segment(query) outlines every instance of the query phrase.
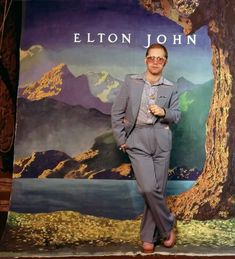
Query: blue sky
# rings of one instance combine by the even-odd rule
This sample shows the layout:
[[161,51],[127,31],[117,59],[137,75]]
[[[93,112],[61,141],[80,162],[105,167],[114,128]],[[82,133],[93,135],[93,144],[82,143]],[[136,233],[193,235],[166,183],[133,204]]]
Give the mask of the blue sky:
[[[163,34],[167,39],[165,45],[169,50],[169,61],[164,74],[171,80],[175,81],[182,76],[195,83],[202,83],[212,78],[211,55],[210,41],[207,32],[207,28],[202,28],[195,33],[197,38],[196,45],[186,45],[186,40],[181,27],[166,18],[156,14],[154,15],[148,12],[140,6],[137,0],[55,0],[53,1],[24,1],[24,15],[21,48],[26,49],[35,44],[39,44],[52,53],[60,60],[68,65],[71,71],[76,75],[92,71],[97,72],[105,70],[120,79],[124,78],[125,74],[142,72],[145,68],[143,60],[145,53],[145,46],[147,42],[147,34],[151,34],[152,39],[151,43],[155,42],[158,35]],[[119,38],[122,33],[126,34],[131,33],[131,44],[122,44],[118,41],[114,43],[109,43],[106,37],[112,33],[116,34]],[[173,45],[173,34],[182,35],[182,45]],[[103,44],[98,41],[97,33],[106,32]],[[80,33],[81,43],[74,43],[74,33]],[[90,33],[92,39],[96,39],[95,43],[87,43],[87,33]]]

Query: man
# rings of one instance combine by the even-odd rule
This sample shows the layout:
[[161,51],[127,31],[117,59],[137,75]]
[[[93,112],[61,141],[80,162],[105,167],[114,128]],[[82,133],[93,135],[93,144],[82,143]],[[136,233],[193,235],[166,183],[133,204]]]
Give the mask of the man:
[[145,73],[138,75],[127,75],[119,94],[113,104],[111,113],[113,133],[120,150],[128,153],[136,179],[138,188],[144,199],[145,203],[145,207],[140,232],[140,237],[143,243],[143,252],[149,253],[154,251],[154,246],[159,239],[163,240],[164,247],[172,247],[175,243],[174,225],[175,221],[174,217],[170,212],[165,202],[165,189],[167,180],[171,146],[172,134],[168,124],[179,122],[180,116],[178,96],[176,87],[162,76],[163,70],[167,62],[168,55],[167,50],[162,44],[153,44],[146,50],[145,63],[147,68]]

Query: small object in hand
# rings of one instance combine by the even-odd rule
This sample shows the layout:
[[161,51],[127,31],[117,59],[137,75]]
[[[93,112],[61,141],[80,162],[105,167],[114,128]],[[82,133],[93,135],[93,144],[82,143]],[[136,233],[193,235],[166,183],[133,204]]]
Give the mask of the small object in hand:
[[121,144],[123,145],[119,146],[119,150],[123,152],[125,152],[125,144]]

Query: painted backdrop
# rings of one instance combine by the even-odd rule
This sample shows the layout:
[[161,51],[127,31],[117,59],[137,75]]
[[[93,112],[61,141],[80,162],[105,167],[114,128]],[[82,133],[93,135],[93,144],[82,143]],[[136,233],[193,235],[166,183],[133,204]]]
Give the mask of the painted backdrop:
[[[169,59],[164,76],[176,84],[179,90],[182,118],[179,124],[173,126],[173,145],[169,175],[167,195],[175,195],[192,187],[202,170],[205,158],[205,129],[213,87],[210,40],[207,35],[207,28],[203,27],[192,35],[186,37],[179,26],[160,15],[148,13],[137,1],[78,0],[43,1],[28,1],[24,3],[24,13],[20,61],[20,82],[18,94],[17,121],[14,168],[14,183],[7,237],[19,249],[71,247],[85,248],[91,245],[96,248],[116,245],[116,250],[122,251],[120,244],[129,244],[135,246],[138,242],[138,230],[144,202],[137,191],[133,173],[127,156],[118,150],[111,131],[110,114],[112,103],[119,90],[127,73],[141,73],[145,70],[144,57],[146,49],[150,43],[158,42],[163,44],[169,49]],[[220,229],[221,221],[197,222],[179,222],[178,246],[184,249],[193,246],[234,246],[234,240],[228,242],[226,230]],[[224,231],[225,238],[219,241],[208,230],[216,226],[220,232]],[[228,234],[233,235],[232,228]]]

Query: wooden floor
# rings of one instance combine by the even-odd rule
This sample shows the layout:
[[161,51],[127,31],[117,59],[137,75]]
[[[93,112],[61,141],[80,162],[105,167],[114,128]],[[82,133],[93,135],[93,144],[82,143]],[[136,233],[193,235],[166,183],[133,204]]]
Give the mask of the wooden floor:
[[12,251],[4,252],[0,251],[0,258],[8,259],[12,258],[33,259],[41,258],[41,259],[45,258],[56,259],[60,258],[63,259],[86,259],[98,259],[102,258],[109,259],[120,259],[118,258],[127,259],[135,258],[137,259],[146,258],[150,259],[154,258],[165,259],[192,259],[196,258],[219,259],[223,258],[230,259],[235,259],[235,254],[220,255],[216,255],[216,253],[219,254],[218,251],[213,254],[199,253],[201,254],[189,253],[177,253],[175,254],[171,252],[170,253],[171,249],[168,250],[169,252],[156,251],[154,254],[143,254],[139,252],[135,253],[136,252],[130,252],[114,253],[110,251],[105,251],[98,253],[87,249],[85,253],[81,251],[81,253],[68,249],[62,251],[52,250],[49,252],[31,251],[18,252]]
[[142,258],[155,259],[174,259],[192,259],[197,258],[204,259],[202,258],[211,259],[220,259],[224,258],[229,259],[234,259],[235,257],[233,256],[209,256],[202,256],[198,257],[192,256],[185,256],[181,255],[177,256],[170,255],[172,256],[164,255],[149,255],[143,256],[141,255],[133,257],[134,256],[122,256],[124,255],[116,256],[85,256],[87,257],[79,256],[74,256],[74,255],[62,257],[60,256],[55,256],[51,255],[50,257],[44,257],[35,255],[30,257],[26,256],[22,257],[2,257],[0,254],[0,258],[9,259],[15,258],[30,259],[41,259],[45,258],[56,259],[60,258],[61,259],[90,259],[88,258],[97,259],[103,258],[108,259],[129,259],[133,258],[138,259]]

